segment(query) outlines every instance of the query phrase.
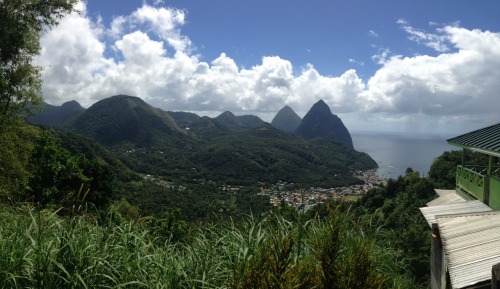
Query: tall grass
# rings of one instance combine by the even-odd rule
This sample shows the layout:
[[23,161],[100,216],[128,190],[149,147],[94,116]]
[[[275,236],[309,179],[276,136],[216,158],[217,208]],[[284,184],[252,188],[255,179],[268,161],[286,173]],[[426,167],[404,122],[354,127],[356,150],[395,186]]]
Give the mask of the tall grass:
[[229,223],[208,225],[196,232],[187,243],[159,241],[157,232],[150,232],[147,225],[139,223],[110,221],[103,224],[90,217],[61,218],[51,211],[38,211],[28,206],[17,210],[5,206],[0,214],[0,288],[6,288],[414,288],[411,279],[397,273],[402,264],[396,253],[378,247],[370,236],[365,235],[362,230],[349,216],[333,210],[329,219],[321,221],[292,222],[276,214],[271,214],[259,220],[251,217],[237,225]]

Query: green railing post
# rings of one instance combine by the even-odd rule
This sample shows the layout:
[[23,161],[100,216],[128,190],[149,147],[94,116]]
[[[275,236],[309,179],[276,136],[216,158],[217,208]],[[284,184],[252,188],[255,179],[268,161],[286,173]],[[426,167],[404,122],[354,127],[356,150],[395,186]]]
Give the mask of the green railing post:
[[493,156],[489,155],[489,161],[487,175],[490,176],[491,176],[492,172],[493,164]]
[[490,195],[490,202],[489,206],[494,210],[500,210],[500,178],[495,176],[491,176],[490,179],[489,183]]

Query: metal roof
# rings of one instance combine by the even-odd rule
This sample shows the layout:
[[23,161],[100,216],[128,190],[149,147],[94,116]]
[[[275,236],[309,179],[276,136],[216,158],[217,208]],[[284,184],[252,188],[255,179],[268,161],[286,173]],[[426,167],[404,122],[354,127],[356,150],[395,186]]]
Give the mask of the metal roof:
[[487,154],[491,154],[496,156],[500,156],[500,123],[494,125],[470,132],[447,140],[449,144],[470,149],[474,149]]
[[420,210],[424,216],[428,223],[432,229],[432,224],[436,224],[436,216],[441,215],[462,214],[478,212],[487,212],[493,210],[485,204],[480,201],[476,200],[460,203],[456,203],[444,205],[425,207],[420,208]]
[[435,191],[439,196],[439,197],[427,203],[426,205],[430,207],[431,206],[445,205],[449,204],[458,203],[463,203],[467,201],[459,195],[457,194],[455,190],[449,190],[435,189]]
[[492,266],[500,262],[500,211],[492,211],[484,213],[474,213],[459,215],[436,216],[438,228],[439,228],[451,281],[452,288],[461,288],[479,283],[491,279],[491,274]]

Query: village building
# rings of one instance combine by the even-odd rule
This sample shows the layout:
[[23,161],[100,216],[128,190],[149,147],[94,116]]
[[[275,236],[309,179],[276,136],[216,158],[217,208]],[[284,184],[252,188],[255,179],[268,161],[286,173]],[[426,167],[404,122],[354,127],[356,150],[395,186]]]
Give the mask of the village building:
[[420,208],[432,231],[431,258],[431,289],[466,288],[475,289],[500,288],[500,168],[495,166],[500,156],[500,123],[491,126],[458,136],[447,140],[449,144],[462,148],[464,154],[468,151],[478,152],[487,156],[488,162],[480,166],[467,165],[462,157],[462,164],[457,167],[456,174],[456,188],[452,190],[435,190],[439,197],[428,203],[426,207]]

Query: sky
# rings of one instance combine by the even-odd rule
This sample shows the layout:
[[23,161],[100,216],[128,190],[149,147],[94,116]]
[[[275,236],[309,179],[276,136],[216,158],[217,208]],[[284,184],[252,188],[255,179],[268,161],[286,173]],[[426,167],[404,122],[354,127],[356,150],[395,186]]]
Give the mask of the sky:
[[269,122],[283,106],[288,105],[302,117],[320,99],[324,100],[351,132],[388,132],[414,134],[460,134],[500,122],[500,1],[496,0],[383,0],[379,1],[365,0],[259,0],[245,1],[223,0],[88,0],[77,3],[78,12],[63,17],[58,26],[46,31],[41,38],[42,51],[34,62],[43,68],[43,95],[47,103],[58,105],[74,99],[87,108],[97,101],[118,94],[137,96],[153,106],[169,111],[188,111],[213,117],[225,111],[231,111],[237,115],[254,114]]

